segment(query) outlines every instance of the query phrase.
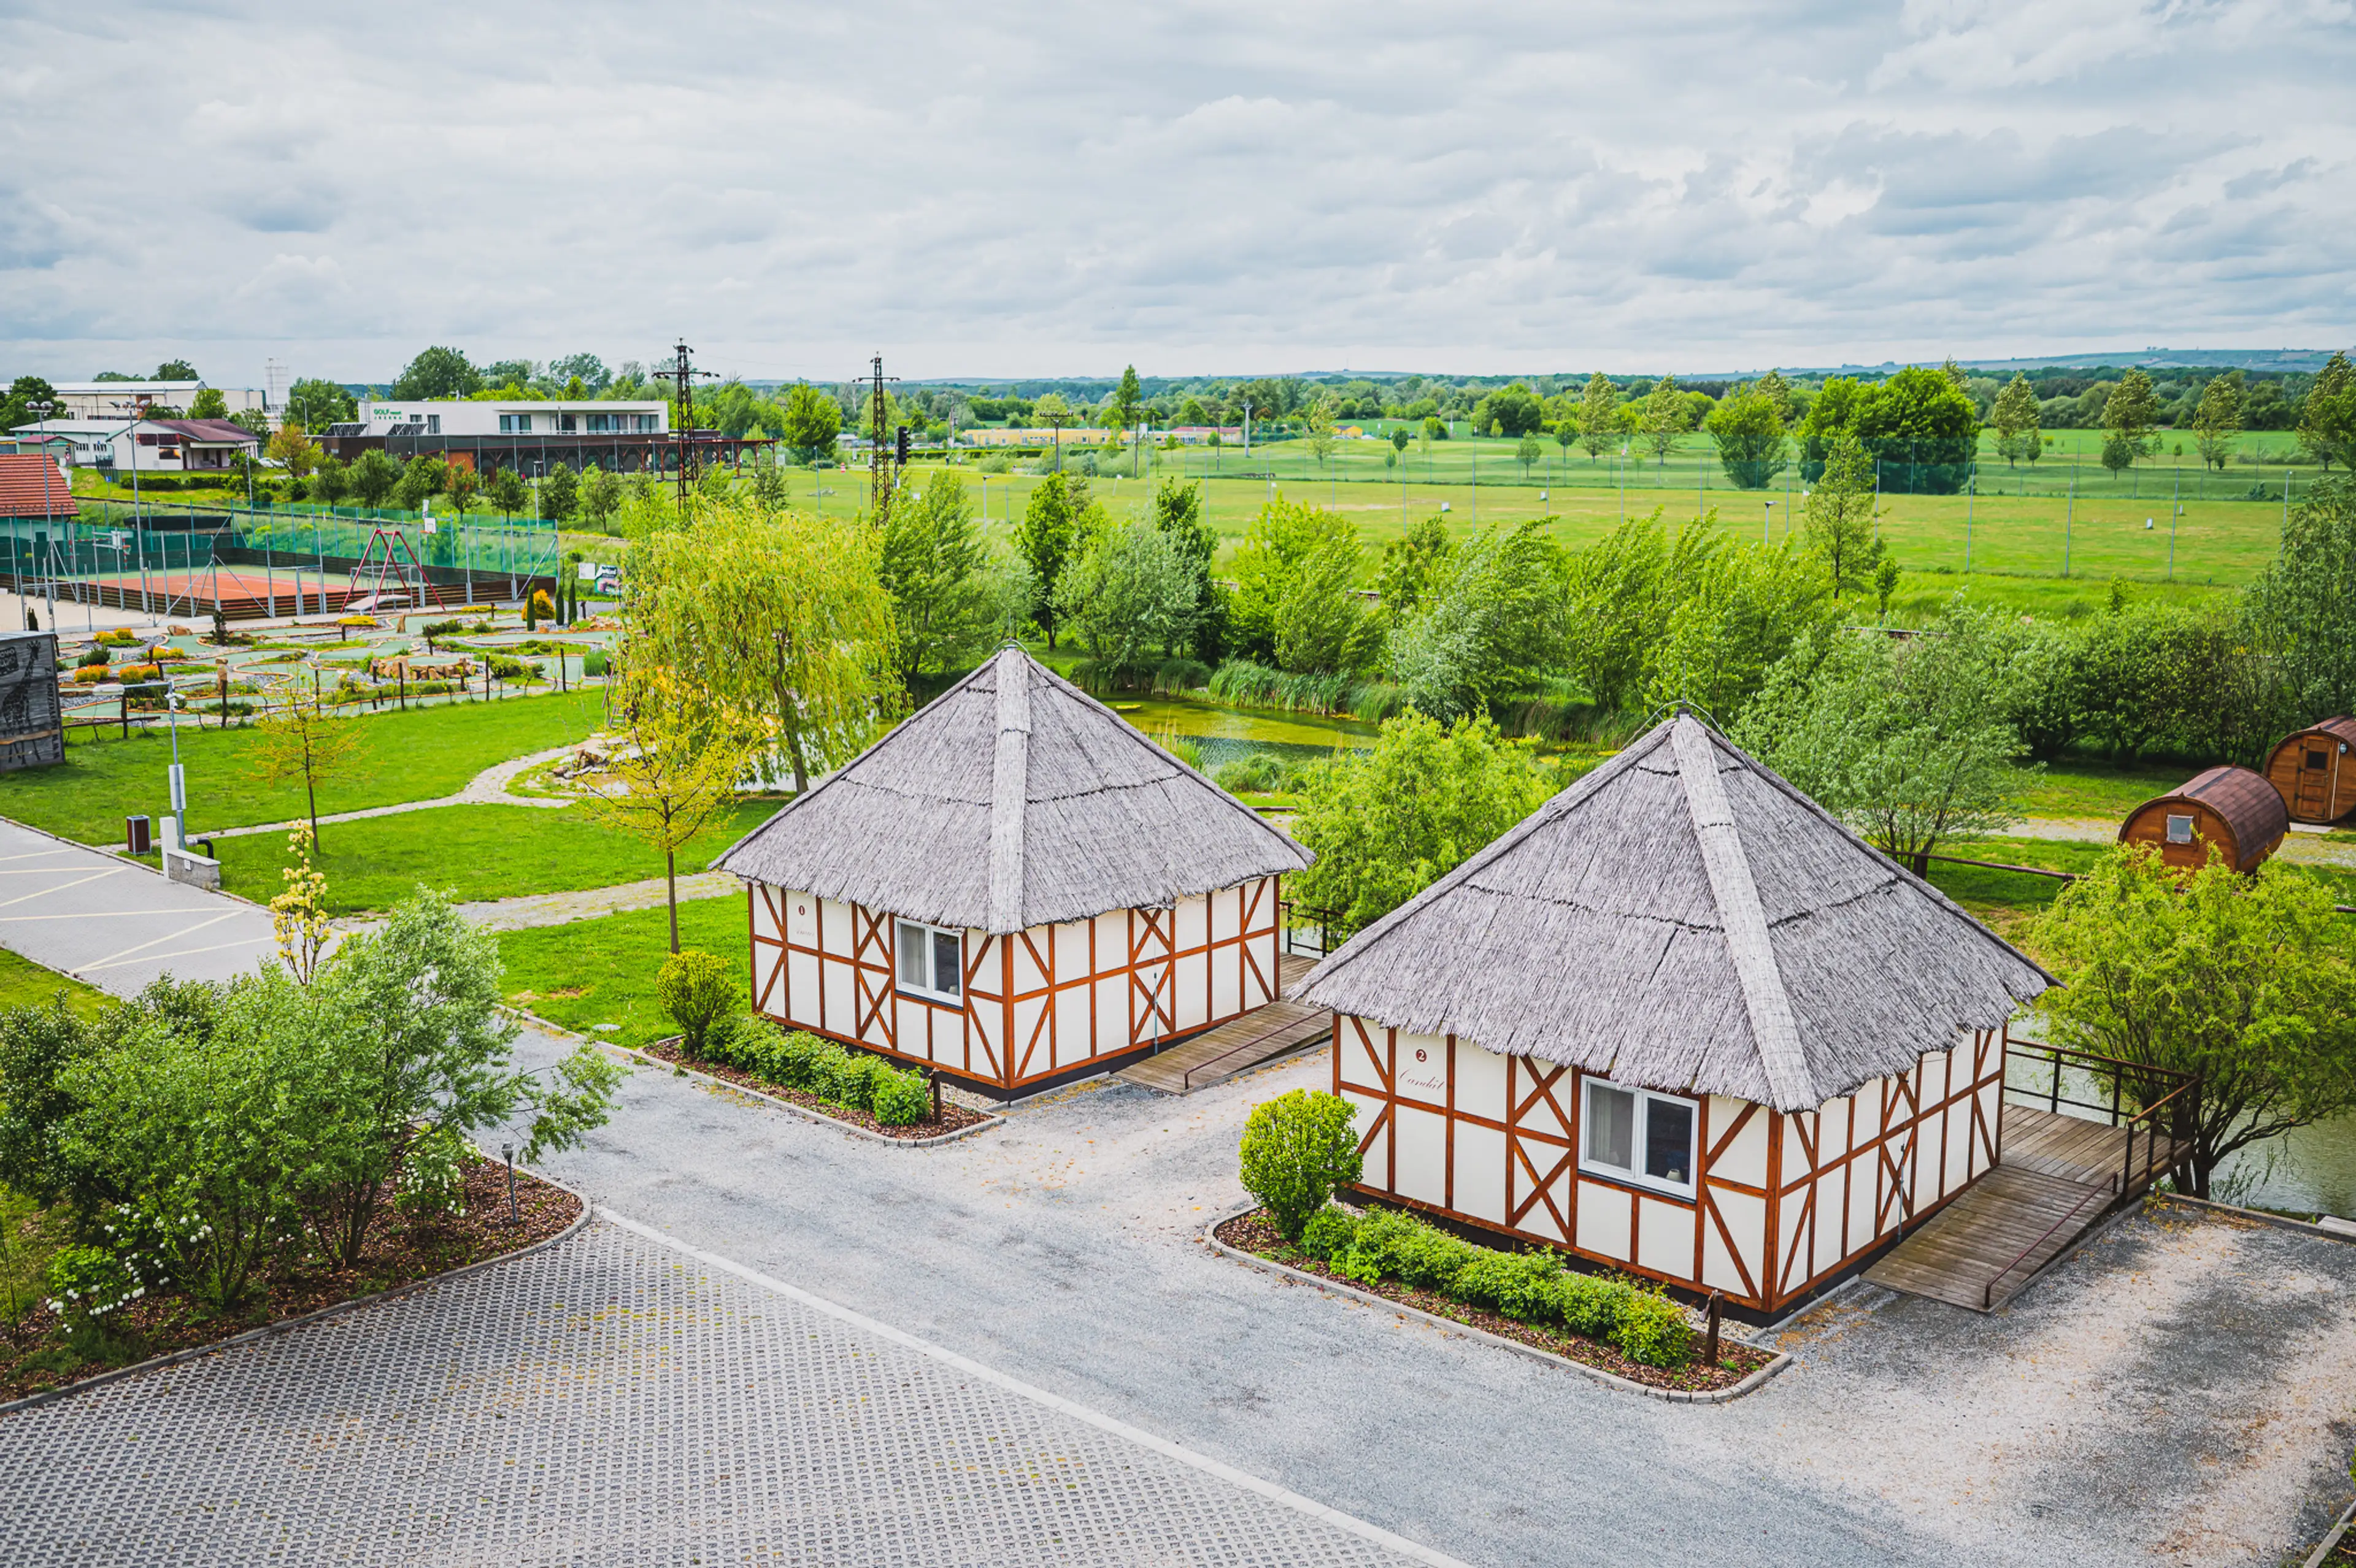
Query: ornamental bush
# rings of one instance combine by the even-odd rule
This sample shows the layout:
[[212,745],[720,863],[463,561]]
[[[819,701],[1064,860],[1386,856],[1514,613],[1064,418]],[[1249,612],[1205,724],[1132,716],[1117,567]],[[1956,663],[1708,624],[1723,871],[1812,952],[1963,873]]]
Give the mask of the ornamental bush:
[[925,1079],[916,1072],[885,1067],[876,1077],[872,1107],[878,1124],[887,1126],[913,1125],[927,1119],[931,1113],[931,1095]]
[[1268,1210],[1272,1223],[1288,1241],[1299,1242],[1308,1220],[1326,1204],[1334,1189],[1357,1181],[1363,1167],[1354,1125],[1355,1107],[1340,1097],[1322,1092],[1295,1090],[1257,1106],[1247,1122],[1240,1147],[1240,1179],[1246,1189]]
[[1469,1303],[1492,1308],[1520,1321],[1549,1324],[1560,1320],[1557,1285],[1565,1272],[1559,1254],[1543,1248],[1515,1254],[1483,1250],[1483,1255],[1459,1272],[1451,1285],[1451,1294]]
[[725,964],[716,956],[700,949],[687,949],[667,958],[659,975],[657,985],[659,1000],[682,1031],[682,1053],[692,1059],[701,1057],[711,1031],[734,1008],[734,989]]
[[1309,1220],[1304,1227],[1301,1245],[1302,1250],[1318,1258],[1331,1262],[1350,1250],[1356,1238],[1360,1222],[1337,1207],[1330,1206],[1322,1209]]
[[1620,1305],[1611,1340],[1633,1361],[1663,1368],[1682,1368],[1694,1358],[1693,1329],[1681,1310],[1663,1295],[1622,1285],[1626,1294]]

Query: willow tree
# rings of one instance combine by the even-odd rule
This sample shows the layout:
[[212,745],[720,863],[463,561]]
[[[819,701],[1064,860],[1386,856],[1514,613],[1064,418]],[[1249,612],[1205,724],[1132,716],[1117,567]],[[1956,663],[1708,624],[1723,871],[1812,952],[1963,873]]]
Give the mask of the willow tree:
[[656,529],[632,549],[625,615],[624,667],[650,663],[673,672],[684,700],[706,704],[755,732],[768,759],[790,768],[797,792],[862,750],[897,711],[902,693],[894,671],[894,607],[881,578],[881,535],[857,521],[792,513],[766,514],[751,501],[697,499],[679,527]]

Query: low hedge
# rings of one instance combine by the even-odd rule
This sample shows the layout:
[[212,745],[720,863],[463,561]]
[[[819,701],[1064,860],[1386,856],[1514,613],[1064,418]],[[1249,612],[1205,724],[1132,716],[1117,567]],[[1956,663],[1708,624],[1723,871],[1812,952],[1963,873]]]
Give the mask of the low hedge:
[[924,1076],[804,1031],[785,1033],[766,1019],[745,1016],[713,1028],[701,1051],[707,1059],[750,1072],[776,1085],[809,1093],[835,1104],[869,1112],[882,1126],[906,1126],[925,1121],[932,1112],[931,1092]]
[[1345,1277],[1368,1285],[1388,1277],[1536,1325],[1553,1327],[1614,1347],[1632,1360],[1655,1367],[1681,1368],[1696,1354],[1694,1331],[1678,1307],[1657,1290],[1644,1288],[1626,1279],[1570,1273],[1558,1254],[1544,1247],[1515,1254],[1476,1245],[1405,1212],[1376,1210],[1357,1220],[1338,1208],[1326,1207],[1310,1219],[1299,1245]]

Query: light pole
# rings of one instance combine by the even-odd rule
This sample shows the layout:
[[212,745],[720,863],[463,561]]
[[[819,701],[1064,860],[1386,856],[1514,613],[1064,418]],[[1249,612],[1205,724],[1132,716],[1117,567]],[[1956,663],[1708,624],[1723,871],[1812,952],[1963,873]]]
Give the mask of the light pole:
[[[185,776],[177,748],[177,715],[181,704],[179,694],[170,687],[166,677],[166,706],[171,739],[173,762],[170,765],[167,787],[173,819],[173,828],[167,841],[171,848],[185,852],[187,846],[185,824],[186,802]],[[127,692],[123,700],[128,704]]]
[[[53,400],[45,400],[27,404],[43,428],[41,446],[44,485],[44,520],[53,533],[57,526],[49,487],[50,465],[48,434],[45,428],[48,415],[58,406]],[[57,630],[55,608],[54,571],[45,574],[48,586],[47,599],[49,616],[49,630],[54,634]],[[53,541],[51,548],[53,560],[55,548]]]
[[1764,513],[1762,520],[1762,548],[1768,547],[1772,541],[1772,507],[1776,503],[1772,499],[1764,501]]

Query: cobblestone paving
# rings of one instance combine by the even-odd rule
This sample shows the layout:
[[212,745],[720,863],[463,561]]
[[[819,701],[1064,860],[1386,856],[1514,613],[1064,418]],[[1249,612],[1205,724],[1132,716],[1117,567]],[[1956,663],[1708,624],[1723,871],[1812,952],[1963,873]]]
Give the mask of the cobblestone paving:
[[1351,1563],[1403,1562],[1369,1539],[602,1222],[556,1247],[422,1294],[0,1419],[0,1564],[488,1563]]

